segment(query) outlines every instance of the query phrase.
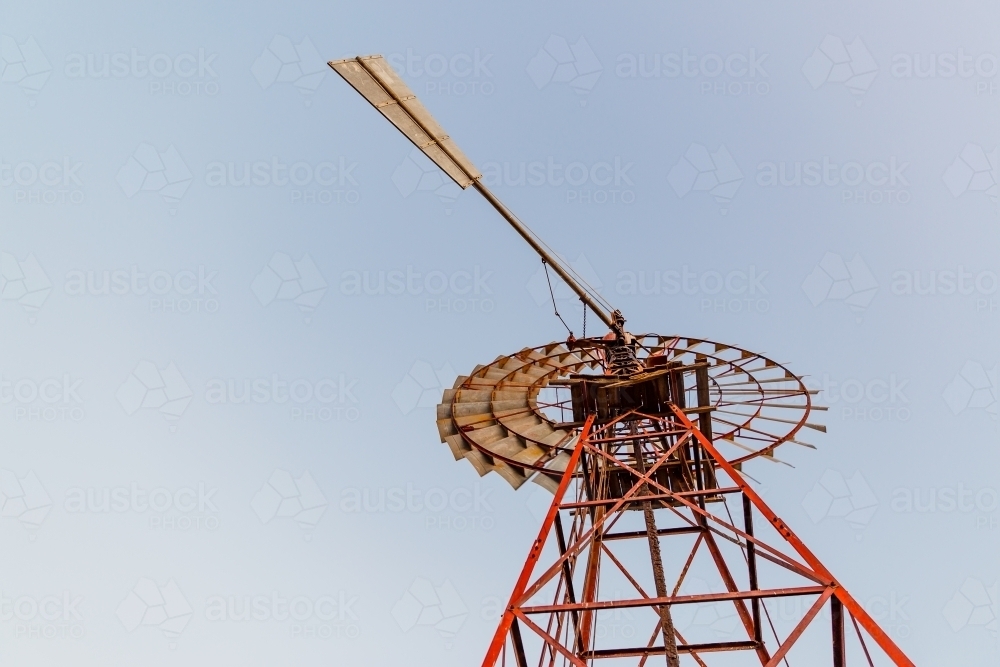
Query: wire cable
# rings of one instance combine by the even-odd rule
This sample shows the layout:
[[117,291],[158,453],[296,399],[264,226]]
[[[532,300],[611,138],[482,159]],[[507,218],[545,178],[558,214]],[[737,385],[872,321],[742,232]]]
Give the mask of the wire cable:
[[555,316],[561,321],[571,337],[574,334],[558,311],[549,274],[546,260],[543,258],[541,259],[549,289]]

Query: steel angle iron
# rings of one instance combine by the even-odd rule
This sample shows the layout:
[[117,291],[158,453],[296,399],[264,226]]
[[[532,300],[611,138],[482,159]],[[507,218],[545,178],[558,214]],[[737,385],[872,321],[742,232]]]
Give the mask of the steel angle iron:
[[[810,447],[806,433],[826,431],[810,417],[818,409],[802,379],[779,362],[737,346],[677,335],[630,333],[623,315],[583,279],[484,185],[482,175],[381,55],[330,61],[330,66],[461,188],[477,190],[573,292],[607,329],[606,335],[574,338],[523,349],[478,366],[444,392],[436,413],[439,433],[456,460],[467,460],[480,476],[495,472],[517,490],[529,480],[552,492],[553,500],[529,551],[482,666],[630,664],[706,665],[716,658],[772,667],[798,658],[813,666],[820,655],[843,667],[849,657],[873,665],[879,653],[899,667],[913,664],[879,625],[749,484],[743,465],[756,458],[782,463],[777,450],[784,445]],[[674,620],[707,611],[731,617],[734,631],[697,636]],[[628,612],[633,631],[628,637],[613,631],[613,612]],[[770,614],[768,599],[800,611],[793,620]],[[817,649],[815,625],[829,623],[824,648]],[[690,574],[708,568],[718,586]]]

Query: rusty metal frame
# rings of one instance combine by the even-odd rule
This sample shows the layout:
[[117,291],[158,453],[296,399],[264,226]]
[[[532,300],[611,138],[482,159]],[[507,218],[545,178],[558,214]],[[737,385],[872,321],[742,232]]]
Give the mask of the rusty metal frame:
[[[650,609],[724,602],[734,604],[747,636],[745,640],[689,643],[675,630],[677,653],[691,656],[702,667],[707,667],[710,655],[719,651],[749,651],[763,667],[774,667],[787,661],[788,653],[826,605],[830,604],[833,618],[833,666],[845,667],[844,615],[851,617],[865,652],[861,627],[897,667],[914,665],[783,521],[766,504],[680,407],[673,406],[673,416],[642,418],[644,433],[627,437],[620,432],[626,417],[595,426],[592,416],[585,423],[551,505],[527,559],[482,666],[506,665],[510,654],[518,667],[529,658],[517,627],[528,628],[542,647],[542,664],[588,665],[607,658],[634,658],[643,666],[651,656],[664,655],[666,647],[656,641],[662,625],[657,621],[647,646],[600,647],[592,644],[599,621],[595,613],[603,610]],[[620,541],[647,537],[647,531],[614,530],[614,525],[630,508],[643,503],[655,503],[658,510],[680,521],[680,525],[657,529],[657,540],[697,534],[673,591],[665,596],[649,595],[610,546]],[[675,492],[656,481],[655,471],[682,447],[696,444],[705,458],[732,480],[732,484],[717,488],[700,488]],[[802,618],[783,640],[772,627],[773,640],[764,636],[761,600],[794,597],[816,597]],[[719,593],[678,594],[692,560],[702,546],[709,551],[727,588]],[[625,599],[602,599],[595,584],[603,558],[636,588],[638,596]],[[584,484],[584,462],[594,477],[598,468],[621,470],[632,476],[633,485],[619,498],[602,497],[595,479]],[[744,524],[739,527],[708,510],[704,498],[738,493],[743,500]],[[770,587],[759,584],[756,563],[762,559],[806,580],[805,585]],[[621,454],[637,438],[657,444],[645,469]],[[787,549],[780,549],[755,534],[752,518],[754,511],[774,527]],[[558,554],[536,575],[544,545],[554,537],[558,542]],[[738,545],[744,556],[739,561],[725,556],[715,538]],[[741,587],[732,573],[734,569],[746,570],[749,584]],[[570,532],[564,535],[560,512],[573,516]],[[574,575],[585,564],[583,590],[575,588]],[[556,591],[549,602],[537,599],[544,591]],[[572,487],[576,497],[567,497]],[[656,434],[666,435],[659,443]]]

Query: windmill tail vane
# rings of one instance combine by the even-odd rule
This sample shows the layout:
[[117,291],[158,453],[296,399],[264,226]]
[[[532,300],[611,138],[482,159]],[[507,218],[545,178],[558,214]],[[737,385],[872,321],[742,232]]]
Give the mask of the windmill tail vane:
[[[750,485],[743,465],[758,460],[780,463],[788,448],[813,448],[807,434],[827,431],[813,416],[824,411],[800,377],[776,361],[737,346],[671,334],[631,334],[622,315],[482,184],[481,174],[381,55],[332,61],[328,64],[462,189],[475,188],[608,329],[608,334],[527,347],[474,368],[444,391],[436,412],[439,435],[456,460],[466,460],[480,476],[495,473],[516,489],[530,481],[553,493],[552,503],[527,556],[482,667],[544,665],[691,665],[760,663],[763,667],[828,662],[835,667],[887,659],[899,667],[914,665],[890,637]],[[614,616],[628,613],[630,633],[616,632]],[[690,620],[713,616],[733,620],[725,627]]]

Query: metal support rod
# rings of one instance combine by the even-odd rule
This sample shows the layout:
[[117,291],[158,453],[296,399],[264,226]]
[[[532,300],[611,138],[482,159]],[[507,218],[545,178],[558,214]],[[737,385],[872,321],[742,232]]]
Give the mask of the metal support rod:
[[[585,575],[582,602],[587,603],[597,601],[601,554],[601,531],[596,531],[591,542]],[[583,653],[590,650],[596,617],[593,611],[585,610],[579,621],[577,639],[577,654]],[[594,512],[593,522],[596,526],[602,522],[606,511],[605,507],[597,507]]]
[[844,631],[843,606],[841,601],[835,597],[831,597],[831,604],[832,631],[833,647],[833,667],[846,667],[846,662],[845,638]]
[[[667,592],[658,533],[651,501],[646,500],[642,504],[653,571],[655,588],[658,597],[667,597]],[[661,605],[659,609],[660,623],[663,637],[665,658],[668,667],[679,667],[680,663],[677,646],[675,629],[670,611],[669,605]],[[646,467],[641,446],[635,440],[632,445],[638,471],[644,475],[646,474]],[[648,486],[644,481],[641,493],[645,495],[649,494]]]
[[[747,540],[747,554],[748,574],[750,590],[754,591],[758,590],[758,576],[756,558],[756,544],[751,540]],[[760,643],[762,639],[762,633],[760,607],[760,600],[756,598],[751,601],[754,631],[754,641]],[[743,493],[744,526],[746,534],[752,537],[753,533],[752,505],[749,498]]]
[[515,617],[511,624],[511,639],[517,664],[517,667],[528,667],[526,656],[517,619]]
[[533,235],[493,193],[482,183],[482,179],[477,179],[472,184],[484,197],[536,252],[580,298],[611,330],[621,333],[613,317],[613,313],[607,313],[590,295],[562,266],[560,260],[543,248]]
[[[572,575],[572,569],[568,559],[563,561],[563,572],[566,584],[566,593],[568,598],[571,603],[575,603],[576,601]],[[554,526],[560,557],[566,553],[566,542],[560,514],[557,512],[555,516]],[[575,609],[571,614],[574,626],[574,630],[578,633],[579,629],[579,618],[578,613]]]

